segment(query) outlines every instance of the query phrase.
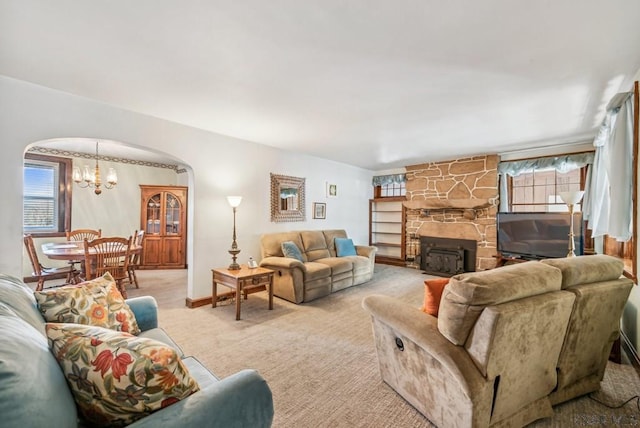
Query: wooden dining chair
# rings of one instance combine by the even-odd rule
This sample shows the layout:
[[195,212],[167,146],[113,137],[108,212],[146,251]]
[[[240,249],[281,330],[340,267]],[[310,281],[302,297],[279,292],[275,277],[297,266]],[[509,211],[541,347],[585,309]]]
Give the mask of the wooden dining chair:
[[33,239],[32,235],[28,234],[23,237],[24,242],[33,270],[32,276],[36,277],[38,281],[36,287],[36,291],[41,291],[44,287],[45,281],[55,279],[66,278],[66,282],[62,285],[75,284],[78,280],[78,276],[80,272],[75,269],[72,265],[64,267],[45,267],[40,263]]
[[140,288],[135,271],[140,267],[140,263],[143,243],[145,235],[145,230],[139,230],[134,231],[133,246],[136,250],[131,250],[129,263],[128,268],[128,273],[129,283],[135,285],[136,289]]
[[85,238],[84,242],[85,260],[86,280],[93,279],[103,275],[104,273],[109,272],[116,282],[118,288],[125,299],[127,296],[123,281],[128,278],[128,266],[130,258],[130,253],[132,241],[131,235],[129,238],[117,237],[103,237],[95,239],[91,241]]
[[77,229],[70,231],[66,231],[66,235],[67,241],[84,241],[84,239],[88,239],[90,241],[97,238],[101,238],[101,229],[96,230],[90,229]]
[[[94,230],[92,229],[76,229],[71,231],[66,231],[66,237],[67,241],[77,241],[82,242],[85,238],[91,241],[94,239],[101,237],[101,229]],[[84,270],[82,264],[83,266],[83,260],[70,260],[69,263],[73,268],[76,268],[76,265],[80,265],[80,271]]]

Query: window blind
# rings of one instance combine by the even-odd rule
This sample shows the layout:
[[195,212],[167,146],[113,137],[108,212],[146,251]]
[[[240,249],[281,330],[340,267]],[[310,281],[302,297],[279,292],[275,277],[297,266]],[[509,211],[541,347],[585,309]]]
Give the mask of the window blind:
[[29,161],[24,165],[23,222],[24,231],[35,232],[57,231],[58,227],[57,222],[58,214],[57,210],[58,204],[58,197],[57,184],[59,181],[59,171],[58,164],[39,161]]

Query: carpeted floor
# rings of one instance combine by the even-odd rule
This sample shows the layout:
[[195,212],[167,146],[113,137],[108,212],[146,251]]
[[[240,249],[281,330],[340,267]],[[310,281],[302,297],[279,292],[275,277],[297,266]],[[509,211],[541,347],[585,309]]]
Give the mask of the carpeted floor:
[[[245,368],[256,368],[265,378],[273,391],[275,411],[273,427],[431,427],[430,422],[380,380],[373,343],[370,319],[361,307],[362,298],[370,294],[389,294],[418,307],[423,297],[423,274],[415,270],[377,264],[374,280],[306,304],[296,305],[278,298],[274,298],[274,310],[269,311],[267,293],[255,293],[242,303],[242,319],[235,322],[235,307],[232,301],[224,302],[214,309],[209,306],[192,309],[185,308],[186,286],[186,270],[139,271],[140,289],[129,288],[129,296],[152,294],[159,301],[161,326],[180,344],[187,355],[194,355],[221,378]],[[539,421],[532,425],[537,427],[608,426],[635,426],[640,424],[640,412],[637,399],[616,410],[608,409],[586,396],[556,407],[554,418]],[[632,366],[609,363],[601,391],[596,394],[597,399],[616,405],[640,393],[640,377]]]

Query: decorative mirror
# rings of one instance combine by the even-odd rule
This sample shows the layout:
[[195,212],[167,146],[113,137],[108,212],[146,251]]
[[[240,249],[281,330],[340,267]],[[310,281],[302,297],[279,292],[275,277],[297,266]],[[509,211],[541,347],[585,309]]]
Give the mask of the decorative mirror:
[[275,174],[271,173],[271,222],[282,222],[305,221],[305,179],[294,177]]

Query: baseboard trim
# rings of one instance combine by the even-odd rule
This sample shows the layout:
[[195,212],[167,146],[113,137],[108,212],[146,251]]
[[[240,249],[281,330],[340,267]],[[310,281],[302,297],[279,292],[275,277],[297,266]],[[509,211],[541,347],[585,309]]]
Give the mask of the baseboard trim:
[[405,267],[406,267],[406,263],[403,259],[385,256],[380,256],[376,255],[375,258],[375,263]]
[[622,346],[623,350],[629,358],[631,363],[635,368],[640,370],[640,358],[636,350],[629,339],[623,331],[621,331],[621,338]]
[[[213,296],[211,297],[203,297],[199,299],[191,299],[187,298],[186,304],[188,308],[197,308],[201,306],[209,305],[213,303]],[[225,293],[218,293],[218,302],[223,302],[230,299],[235,299],[236,295],[236,291],[229,291]],[[245,299],[247,298],[247,294],[258,291],[263,291],[267,289],[264,285],[262,288],[257,288],[253,290],[244,290]]]
[[195,308],[207,305],[211,305],[212,303],[212,297],[203,297],[205,298],[196,299],[186,298],[186,306],[189,308]]

